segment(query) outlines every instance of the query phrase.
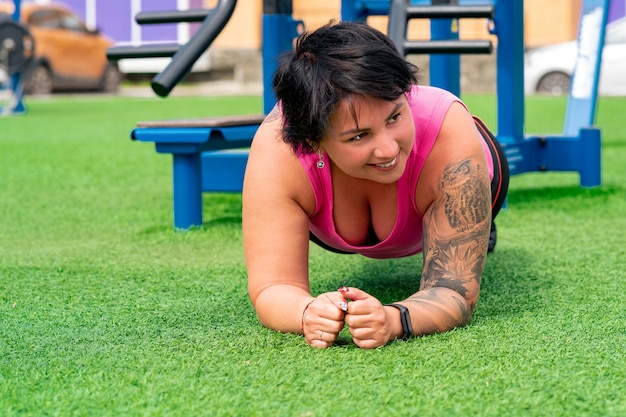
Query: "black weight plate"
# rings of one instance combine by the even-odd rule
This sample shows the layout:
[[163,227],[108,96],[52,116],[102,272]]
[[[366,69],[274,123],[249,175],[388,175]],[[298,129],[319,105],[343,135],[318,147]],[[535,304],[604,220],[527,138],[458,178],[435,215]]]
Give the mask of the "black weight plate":
[[2,62],[2,65],[7,66],[10,74],[19,73],[27,69],[30,63],[34,60],[35,44],[34,40],[27,28],[20,24],[13,21],[9,21],[2,19],[0,22],[0,60],[4,61],[8,58],[8,62]]

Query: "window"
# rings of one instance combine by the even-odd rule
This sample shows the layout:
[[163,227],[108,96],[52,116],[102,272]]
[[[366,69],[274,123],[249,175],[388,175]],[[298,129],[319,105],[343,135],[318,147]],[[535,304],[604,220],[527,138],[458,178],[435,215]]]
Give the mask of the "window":
[[57,29],[62,28],[62,18],[61,14],[57,11],[53,10],[39,10],[34,12],[29,16],[28,20],[28,24],[35,26],[46,28]]
[[64,14],[62,17],[62,27],[65,29],[77,32],[87,32],[86,28],[82,22],[77,16],[70,14]]
[[40,27],[54,29],[62,29],[82,33],[89,32],[79,17],[73,14],[61,10],[51,9],[42,9],[33,12],[28,19],[28,24]]

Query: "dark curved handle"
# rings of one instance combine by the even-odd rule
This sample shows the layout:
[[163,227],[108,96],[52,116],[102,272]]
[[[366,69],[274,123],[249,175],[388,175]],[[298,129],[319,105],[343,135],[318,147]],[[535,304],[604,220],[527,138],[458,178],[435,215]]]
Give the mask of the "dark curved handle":
[[162,11],[140,12],[135,16],[135,20],[139,25],[148,24],[178,23],[183,22],[202,22],[211,13],[212,9],[206,9],[202,8],[200,9],[181,10],[171,11]]
[[162,97],[166,97],[176,85],[179,82],[187,75],[195,63],[217,37],[231,17],[237,2],[236,0],[219,0],[217,5],[213,8],[193,37],[175,53],[167,67],[153,78],[151,84],[153,91],[158,95]]
[[406,41],[403,43],[404,49],[404,54],[491,54],[493,50],[493,43],[489,40],[484,41],[478,40],[474,41],[470,40],[464,41],[466,40],[430,40],[428,41]]

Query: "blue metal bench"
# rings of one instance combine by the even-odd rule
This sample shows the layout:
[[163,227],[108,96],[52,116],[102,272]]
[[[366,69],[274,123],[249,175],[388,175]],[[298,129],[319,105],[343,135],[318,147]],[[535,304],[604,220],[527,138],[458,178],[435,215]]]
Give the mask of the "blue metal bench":
[[174,226],[179,229],[185,229],[202,224],[202,192],[236,192],[241,191],[248,152],[246,148],[250,146],[253,136],[265,115],[253,115],[215,118],[144,122],[139,122],[131,134],[132,139],[142,142],[154,142],[157,152],[172,155]]

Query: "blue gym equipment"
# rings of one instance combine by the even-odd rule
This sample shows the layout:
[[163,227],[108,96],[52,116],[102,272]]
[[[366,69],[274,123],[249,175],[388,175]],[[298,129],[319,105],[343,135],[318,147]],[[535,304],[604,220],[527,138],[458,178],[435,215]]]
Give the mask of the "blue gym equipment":
[[[363,21],[369,16],[380,15],[389,16],[388,34],[403,54],[430,54],[431,84],[449,90],[460,97],[460,54],[496,53],[497,138],[506,154],[511,174],[546,171],[578,171],[580,187],[595,187],[601,185],[601,131],[594,125],[600,64],[610,0],[583,0],[579,30],[577,63],[572,79],[562,135],[529,135],[524,132],[524,65],[523,0],[341,0],[341,20]],[[244,116],[147,122],[139,123],[131,134],[132,139],[155,144],[157,153],[171,153],[173,161],[173,187],[174,227],[183,230],[202,225],[202,192],[241,192],[247,157],[246,150],[264,116],[272,109],[276,100],[270,88],[275,59],[282,51],[289,50],[304,23],[293,18],[292,0],[263,0],[262,54],[263,62],[263,114]],[[172,57],[171,63],[152,80],[152,88],[157,95],[166,97],[191,69],[194,63],[211,44],[228,21],[236,5],[236,0],[219,0],[215,8],[198,10],[138,13],[135,20],[140,24],[187,22],[202,22],[200,28],[187,44],[174,47],[167,45],[160,46],[112,47],[107,55],[111,60],[146,57]],[[497,38],[497,42],[458,40],[458,19],[487,17],[491,34]],[[408,20],[420,18],[431,20],[430,41],[417,41],[407,39]]]
[[3,77],[0,81],[0,93],[7,97],[6,103],[0,103],[0,115],[8,115],[24,113],[26,110],[23,100],[23,75],[27,71],[34,60],[35,43],[33,37],[25,26],[19,23],[21,6],[21,0],[14,0],[14,13],[10,16],[6,16],[0,15],[0,72]]

